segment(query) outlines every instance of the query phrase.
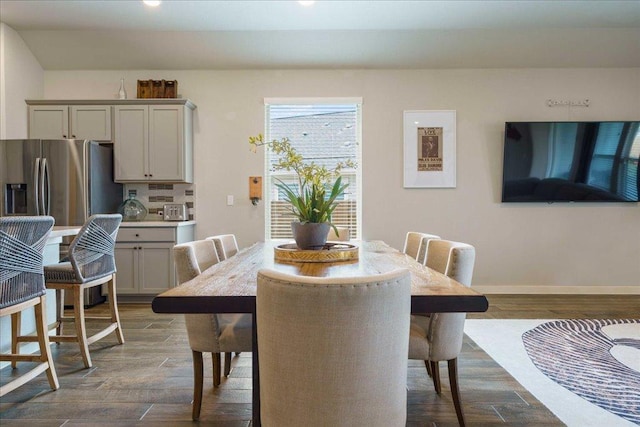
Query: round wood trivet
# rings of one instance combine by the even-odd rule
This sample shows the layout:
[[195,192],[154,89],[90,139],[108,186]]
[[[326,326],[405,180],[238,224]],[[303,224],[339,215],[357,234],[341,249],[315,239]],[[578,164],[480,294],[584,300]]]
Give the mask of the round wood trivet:
[[279,245],[274,248],[274,257],[276,261],[301,262],[321,262],[325,263],[330,262],[336,262],[357,260],[359,249],[356,245],[344,243],[326,243],[323,248],[319,250],[300,250],[294,242],[289,244],[283,244]]

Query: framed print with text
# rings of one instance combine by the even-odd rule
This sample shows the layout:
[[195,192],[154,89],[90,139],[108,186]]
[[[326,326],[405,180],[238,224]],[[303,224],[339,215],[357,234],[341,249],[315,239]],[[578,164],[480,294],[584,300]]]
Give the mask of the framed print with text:
[[456,188],[456,110],[408,110],[404,112],[403,122],[404,144],[404,188]]

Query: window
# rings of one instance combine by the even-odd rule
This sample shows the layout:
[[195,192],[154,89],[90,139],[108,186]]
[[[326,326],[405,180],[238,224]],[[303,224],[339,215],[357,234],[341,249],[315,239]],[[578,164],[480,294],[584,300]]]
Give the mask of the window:
[[[293,145],[306,161],[313,161],[332,170],[338,162],[350,159],[358,165],[357,169],[342,169],[343,182],[350,184],[331,217],[335,226],[349,227],[352,239],[360,239],[361,233],[361,100],[352,98],[346,99],[325,98],[303,99],[285,99],[265,99],[265,115],[266,119],[265,140],[269,141],[288,137]],[[283,196],[274,184],[274,177],[293,187],[297,183],[294,172],[281,170],[273,172],[273,165],[278,159],[267,149],[265,153],[265,181],[266,187],[265,202],[266,216],[265,239],[292,238],[290,223],[296,218],[289,212],[288,204],[283,201]]]

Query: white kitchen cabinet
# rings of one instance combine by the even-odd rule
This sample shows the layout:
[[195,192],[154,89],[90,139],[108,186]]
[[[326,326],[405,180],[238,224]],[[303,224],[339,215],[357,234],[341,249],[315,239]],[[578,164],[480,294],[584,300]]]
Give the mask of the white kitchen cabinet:
[[115,256],[117,268],[117,293],[122,294],[151,294],[156,295],[176,285],[174,283],[175,270],[172,257],[172,243],[154,243],[144,242],[142,243],[120,243],[116,245]]
[[29,105],[29,138],[36,139],[84,139],[107,142],[111,140],[112,132],[111,105],[46,105]]
[[132,226],[128,223],[122,223],[117,236],[115,250],[117,292],[122,295],[155,295],[176,286],[177,281],[173,259],[172,248],[176,244],[194,240],[194,221],[180,223],[168,223],[156,222],[148,223],[142,222]]
[[193,182],[193,105],[189,103],[180,105],[176,104],[130,105],[116,105],[114,110],[115,120],[114,151],[115,182]]

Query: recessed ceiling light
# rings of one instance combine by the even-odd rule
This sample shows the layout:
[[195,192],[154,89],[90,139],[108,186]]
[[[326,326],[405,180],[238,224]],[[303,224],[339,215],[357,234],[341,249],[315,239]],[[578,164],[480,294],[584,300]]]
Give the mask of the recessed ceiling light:
[[159,0],[143,0],[143,3],[148,6],[155,7],[160,5],[161,1]]
[[298,3],[304,6],[310,6],[314,4],[316,2],[314,1],[298,1]]

